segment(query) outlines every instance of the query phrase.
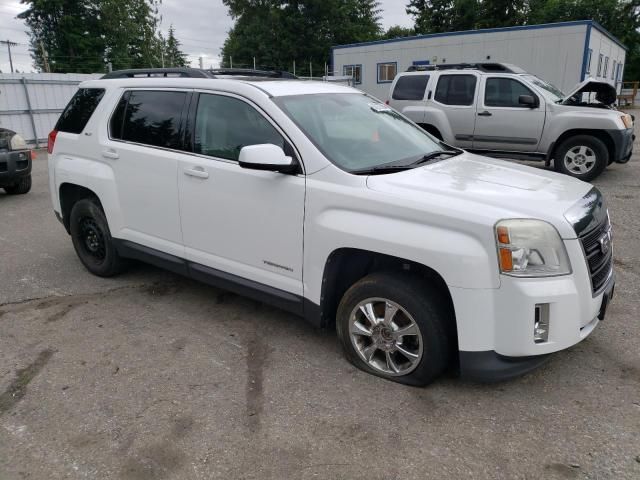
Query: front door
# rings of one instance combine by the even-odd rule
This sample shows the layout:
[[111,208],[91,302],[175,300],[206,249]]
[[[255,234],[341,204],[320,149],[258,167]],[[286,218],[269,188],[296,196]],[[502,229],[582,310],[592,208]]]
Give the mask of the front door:
[[194,97],[190,122],[194,125],[191,134],[193,154],[180,156],[178,176],[182,229],[187,260],[292,294],[302,295],[303,228],[305,191],[305,176],[244,169],[237,162],[240,150],[244,146],[259,144],[274,144],[283,148],[287,154],[295,155],[291,145],[278,128],[262,114],[258,108],[242,98],[229,94],[201,93]]
[[[473,140],[473,149],[521,152],[535,152],[542,134],[545,118],[545,105],[543,100],[523,83],[516,79],[508,77],[493,76],[484,78],[480,98],[478,99]],[[519,101],[521,95],[533,96],[537,106],[522,105]]]

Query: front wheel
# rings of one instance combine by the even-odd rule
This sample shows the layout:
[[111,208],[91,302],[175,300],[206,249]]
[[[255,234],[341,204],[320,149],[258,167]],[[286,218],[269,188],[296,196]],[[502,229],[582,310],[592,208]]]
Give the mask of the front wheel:
[[450,313],[435,291],[416,278],[400,274],[376,273],[361,279],[346,292],[338,308],[336,323],[337,332],[347,359],[357,367],[367,372],[396,382],[418,386],[428,385],[446,369],[451,351],[451,342],[448,333],[448,322],[452,321]]
[[31,189],[32,184],[32,180],[31,175],[27,175],[29,176],[22,177],[19,181],[12,185],[4,187],[7,194],[14,195],[24,194],[28,193]]
[[556,151],[554,163],[556,170],[584,181],[590,181],[599,176],[609,163],[609,155],[607,147],[599,138],[587,135],[577,135],[567,139],[560,144]]
[[73,244],[79,258],[85,267],[96,276],[107,277],[112,276],[118,273],[123,269],[124,263],[115,248],[104,212],[96,202],[90,199],[82,199],[74,204],[70,216],[70,231]]

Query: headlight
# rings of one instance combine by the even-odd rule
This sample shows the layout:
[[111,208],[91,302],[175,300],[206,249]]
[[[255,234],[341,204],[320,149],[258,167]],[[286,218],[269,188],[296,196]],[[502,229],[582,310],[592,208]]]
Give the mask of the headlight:
[[500,270],[503,274],[522,277],[536,277],[566,275],[572,272],[565,246],[556,229],[548,223],[540,220],[526,219],[499,220],[495,228]]
[[621,117],[622,122],[627,129],[633,127],[633,120],[631,115],[627,114],[622,114]]

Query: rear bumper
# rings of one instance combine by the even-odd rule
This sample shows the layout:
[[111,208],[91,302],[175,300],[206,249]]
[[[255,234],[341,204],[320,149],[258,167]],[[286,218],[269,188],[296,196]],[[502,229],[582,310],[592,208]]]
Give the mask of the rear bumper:
[[22,151],[10,151],[0,152],[0,186],[7,186],[15,184],[20,178],[30,175],[32,167],[31,154],[27,149]]
[[631,157],[633,149],[633,144],[635,137],[633,133],[633,128],[622,130],[607,130],[612,139],[614,144],[614,158],[611,160],[618,163],[625,163],[629,161]]

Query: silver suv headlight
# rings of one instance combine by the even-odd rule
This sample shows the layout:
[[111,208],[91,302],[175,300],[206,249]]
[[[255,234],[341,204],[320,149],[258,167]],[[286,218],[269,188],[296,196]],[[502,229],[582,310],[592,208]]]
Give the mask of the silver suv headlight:
[[571,268],[565,246],[557,230],[550,224],[544,221],[531,219],[510,219],[499,221],[495,227],[495,231],[500,271],[506,275],[522,277],[539,277],[565,275],[571,273]]

